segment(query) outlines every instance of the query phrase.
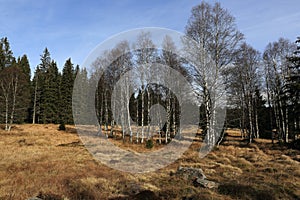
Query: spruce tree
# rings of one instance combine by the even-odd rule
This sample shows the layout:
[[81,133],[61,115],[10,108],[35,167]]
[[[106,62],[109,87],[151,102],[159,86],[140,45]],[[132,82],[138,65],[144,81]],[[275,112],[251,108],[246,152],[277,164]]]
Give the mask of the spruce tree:
[[43,114],[43,123],[59,123],[59,117],[58,115],[59,111],[58,107],[59,103],[59,90],[60,76],[58,70],[57,65],[55,61],[51,61],[50,65],[46,72],[45,81],[43,108],[44,113]]
[[16,65],[22,74],[23,79],[22,86],[22,93],[21,95],[22,101],[20,101],[18,106],[19,106],[18,114],[16,120],[21,123],[24,122],[29,122],[30,116],[29,108],[30,104],[31,89],[30,80],[31,77],[30,68],[29,62],[26,55],[23,55],[20,59],[20,56],[17,60]]
[[31,71],[29,61],[27,57],[27,55],[23,55],[20,59],[20,56],[17,60],[18,65],[22,72],[26,77],[26,78],[29,83],[31,76]]
[[73,124],[72,109],[72,96],[75,73],[77,73],[78,68],[77,66],[76,71],[75,71],[72,63],[70,57],[65,63],[65,64],[62,71],[62,77],[60,89],[61,87],[60,96],[61,94],[60,104],[60,115],[61,121],[65,123],[66,124]]
[[41,63],[37,66],[34,78],[33,79],[33,85],[34,91],[32,96],[33,102],[33,123],[58,123],[58,113],[59,95],[60,75],[55,61],[51,60],[50,53],[46,47],[41,57]]
[[11,66],[12,63],[14,59],[12,50],[10,49],[10,45],[8,39],[5,37],[0,40],[0,71],[6,67]]

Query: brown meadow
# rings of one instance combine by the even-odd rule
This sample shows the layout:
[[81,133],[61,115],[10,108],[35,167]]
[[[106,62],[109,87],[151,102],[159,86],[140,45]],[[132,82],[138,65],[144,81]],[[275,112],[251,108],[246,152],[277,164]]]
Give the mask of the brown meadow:
[[[58,131],[58,125],[33,125],[25,124],[14,126],[10,133],[0,129],[0,199],[25,199],[36,196],[46,199],[145,199],[141,192],[151,199],[296,199],[300,197],[300,164],[300,152],[277,144],[271,144],[271,140],[257,139],[253,144],[247,145],[239,136],[238,130],[229,130],[228,135],[222,144],[211,152],[203,159],[199,158],[198,151],[202,141],[200,137],[195,140],[188,150],[180,159],[168,166],[155,172],[140,174],[133,174],[121,172],[110,168],[93,159],[80,140],[73,125],[67,127],[67,131]],[[220,184],[218,189],[209,189],[193,186],[193,184],[171,174],[180,166],[189,166],[202,168],[207,178]],[[146,149],[145,144],[124,144],[120,141],[113,141],[123,148],[141,152]],[[154,149],[161,148],[161,145],[154,143]]]

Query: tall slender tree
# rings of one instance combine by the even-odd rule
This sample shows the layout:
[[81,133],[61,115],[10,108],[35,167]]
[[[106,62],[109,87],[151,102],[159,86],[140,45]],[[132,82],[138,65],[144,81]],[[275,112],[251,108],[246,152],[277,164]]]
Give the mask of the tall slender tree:
[[59,109],[58,111],[59,100],[60,76],[56,62],[52,60],[49,67],[46,72],[45,77],[45,82],[44,89],[42,106],[43,114],[42,122],[45,123],[59,123]]
[[[23,89],[27,89],[23,87],[26,86],[26,81],[25,76],[22,72],[16,65],[16,63],[13,63],[12,66],[5,67],[5,69],[1,70],[0,73],[0,90],[5,103],[4,102],[5,108],[5,130],[6,130],[10,131],[13,123],[15,122],[15,117],[19,115],[22,107],[23,105],[21,104],[24,97],[26,98],[25,94]],[[22,122],[25,119],[21,119]]]
[[286,77],[286,88],[288,96],[288,99],[290,114],[291,133],[293,134],[293,138],[297,140],[297,133],[299,133],[300,127],[300,37],[298,37],[296,41],[297,47],[292,56],[287,57],[288,59],[289,64],[288,68],[289,72],[287,76]]
[[59,105],[59,89],[60,75],[55,61],[51,60],[50,53],[46,47],[41,56],[41,63],[37,66],[33,80],[33,86],[34,90],[33,95],[33,123],[58,123],[58,114],[57,105]]
[[19,102],[18,109],[18,114],[16,117],[17,122],[21,122],[20,123],[24,122],[24,121],[28,123],[30,119],[30,98],[32,90],[31,89],[31,72],[29,63],[28,59],[26,55],[23,55],[20,59],[20,56],[17,60],[16,66],[19,68],[22,74],[22,78],[24,79],[22,82],[22,98],[23,100]]
[[[148,135],[149,133],[150,117],[148,113],[149,113],[150,109],[150,93],[145,90],[147,90],[147,86],[151,79],[150,73],[148,73],[148,68],[150,68],[152,62],[154,62],[157,57],[156,52],[155,46],[152,40],[151,39],[151,34],[148,32],[142,32],[138,35],[136,44],[134,45],[134,49],[136,49],[136,68],[141,85],[141,139],[141,143],[144,143],[145,133],[144,127],[147,123],[148,127]],[[147,103],[145,100],[145,95],[147,95]]]
[[265,70],[266,82],[267,88],[267,92],[270,104],[274,111],[276,128],[279,134],[279,140],[281,141],[288,142],[289,134],[289,121],[288,96],[287,84],[288,84],[286,77],[288,77],[290,74],[288,59],[292,55],[296,48],[289,40],[282,38],[281,37],[278,41],[268,44],[265,50],[263,55]]
[[232,62],[240,43],[243,39],[243,35],[239,32],[235,23],[235,18],[225,9],[221,7],[220,3],[216,3],[212,6],[208,2],[203,1],[192,9],[192,13],[188,21],[186,28],[186,32],[187,36],[193,39],[196,44],[186,44],[189,53],[198,65],[197,74],[195,74],[195,82],[202,88],[199,94],[200,99],[202,99],[205,107],[206,122],[206,126],[205,128],[208,135],[208,144],[214,145],[217,139],[215,130],[216,120],[216,102],[217,97],[215,92],[222,83],[220,83],[220,78],[222,75],[222,71],[226,65]]
[[[163,41],[162,45],[164,50],[161,55],[161,59],[164,65],[169,66],[171,69],[178,70],[184,77],[187,72],[181,66],[180,60],[176,54],[176,47],[174,42],[170,36],[166,35]],[[170,136],[170,132],[171,132],[175,135],[177,131],[177,127],[179,124],[178,120],[176,120],[177,116],[179,118],[176,114],[176,110],[178,110],[177,105],[177,98],[171,91],[169,87],[166,92],[166,105],[167,110],[166,131],[166,141],[168,140]],[[170,84],[178,86],[177,87],[177,88],[181,88],[177,81],[173,83],[168,83]],[[171,75],[170,73],[169,76]],[[171,80],[166,80],[169,81]]]
[[70,58],[66,61],[62,71],[62,77],[60,87],[60,106],[59,110],[60,116],[60,120],[64,123],[69,124],[73,124],[72,109],[72,96],[74,80],[75,75],[76,71],[75,71],[72,63]]
[[233,65],[227,69],[228,90],[232,100],[237,100],[235,106],[241,111],[240,117],[241,123],[241,132],[243,133],[247,130],[249,138],[249,142],[251,143],[254,136],[259,138],[258,122],[257,107],[258,99],[257,93],[260,86],[260,79],[261,79],[259,71],[260,57],[260,53],[244,42],[240,47],[234,61]]

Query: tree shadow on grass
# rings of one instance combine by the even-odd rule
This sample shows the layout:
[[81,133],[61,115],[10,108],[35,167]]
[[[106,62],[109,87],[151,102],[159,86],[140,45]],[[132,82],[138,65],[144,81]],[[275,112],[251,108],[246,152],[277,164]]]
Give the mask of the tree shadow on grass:
[[272,191],[268,190],[258,190],[248,185],[244,185],[233,183],[225,183],[220,185],[218,190],[220,194],[231,196],[231,197],[241,199],[252,199],[263,200],[267,199],[269,200],[273,200],[277,199]]

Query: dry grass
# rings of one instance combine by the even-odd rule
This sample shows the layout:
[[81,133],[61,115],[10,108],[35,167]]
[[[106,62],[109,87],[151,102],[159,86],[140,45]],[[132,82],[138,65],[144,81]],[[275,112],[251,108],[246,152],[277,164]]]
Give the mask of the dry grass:
[[[73,126],[67,126],[67,131],[57,131],[58,125],[16,125],[11,132],[0,131],[0,199],[25,199],[38,195],[46,199],[124,199],[128,198],[143,199],[143,194],[135,195],[140,191],[145,190],[144,195],[149,195],[161,199],[262,199],[297,199],[300,195],[300,176],[299,151],[271,144],[270,140],[256,140],[255,144],[247,145],[239,138],[237,130],[230,131],[224,143],[202,159],[197,156],[201,144],[200,139],[193,143],[187,152],[176,162],[158,171],[144,174],[130,174],[117,171],[95,161],[82,144]],[[195,187],[190,183],[178,177],[171,176],[170,172],[176,170],[179,165],[201,167],[209,179],[220,183],[219,189],[212,190]],[[142,152],[147,150],[144,145],[123,144],[121,140],[118,144],[121,148]],[[162,147],[155,144],[154,150]]]

